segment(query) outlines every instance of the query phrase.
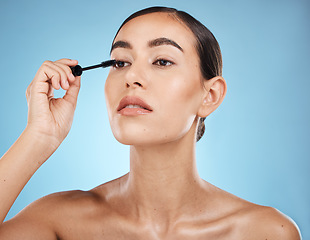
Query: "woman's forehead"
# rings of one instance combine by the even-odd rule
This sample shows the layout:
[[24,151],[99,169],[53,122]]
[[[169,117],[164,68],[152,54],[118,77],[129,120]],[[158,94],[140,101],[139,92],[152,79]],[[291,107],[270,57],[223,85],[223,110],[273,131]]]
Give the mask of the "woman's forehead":
[[193,47],[195,44],[195,38],[191,30],[183,23],[171,14],[165,13],[153,13],[140,16],[133,19],[126,23],[120,30],[118,34],[115,39],[114,43],[118,41],[127,41],[132,43],[130,44],[140,43],[138,44],[145,43],[145,44],[154,39],[165,38],[170,39],[178,44],[185,49]]

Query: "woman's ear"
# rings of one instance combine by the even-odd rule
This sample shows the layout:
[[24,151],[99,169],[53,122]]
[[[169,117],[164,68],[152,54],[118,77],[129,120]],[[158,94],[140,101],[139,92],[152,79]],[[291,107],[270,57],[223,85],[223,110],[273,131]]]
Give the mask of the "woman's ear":
[[204,92],[201,105],[199,109],[198,116],[203,118],[206,117],[212,113],[222,102],[226,94],[227,88],[226,82],[223,77],[219,76],[217,76],[213,78],[208,80],[204,80]]

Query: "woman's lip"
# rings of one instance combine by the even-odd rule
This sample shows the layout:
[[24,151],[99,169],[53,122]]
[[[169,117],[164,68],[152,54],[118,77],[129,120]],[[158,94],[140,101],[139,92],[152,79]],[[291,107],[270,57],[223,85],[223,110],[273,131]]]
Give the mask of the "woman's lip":
[[126,116],[132,116],[143,115],[151,113],[152,111],[142,108],[124,108],[117,112],[120,114]]
[[117,108],[117,111],[120,111],[126,107],[126,106],[131,105],[138,105],[142,107],[143,108],[135,108],[137,109],[141,109],[149,111],[152,111],[152,109],[145,101],[138,97],[134,96],[125,96],[120,102]]

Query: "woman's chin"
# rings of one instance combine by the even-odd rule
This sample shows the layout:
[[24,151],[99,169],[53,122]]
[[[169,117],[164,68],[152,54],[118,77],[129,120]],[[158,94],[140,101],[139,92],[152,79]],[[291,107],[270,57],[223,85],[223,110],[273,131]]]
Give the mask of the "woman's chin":
[[187,135],[191,135],[191,130],[193,131],[193,139],[195,134],[195,126],[191,129],[190,124],[186,125],[182,124],[180,127],[178,124],[168,124],[170,125],[165,124],[164,127],[157,127],[160,124],[156,123],[151,124],[147,124],[139,123],[141,124],[134,123],[130,123],[126,122],[126,124],[114,124],[116,125],[111,124],[111,127],[113,134],[117,141],[125,145],[148,146],[152,146],[165,144],[177,141],[183,138]]
[[117,141],[121,143],[121,144],[135,146],[153,146],[155,145],[164,143],[164,141],[162,140],[152,138],[148,136],[136,136],[138,135],[131,136],[125,135],[127,136],[121,135],[123,136],[116,136],[114,135]]
[[147,133],[141,134],[136,133],[131,134],[127,134],[121,133],[123,134],[114,134],[114,136],[118,142],[125,145],[138,146],[142,146],[146,147],[150,146],[155,147],[153,146],[163,145],[178,141],[183,136],[177,135],[170,136],[166,134],[161,136],[160,134],[150,134],[152,133],[145,134]]

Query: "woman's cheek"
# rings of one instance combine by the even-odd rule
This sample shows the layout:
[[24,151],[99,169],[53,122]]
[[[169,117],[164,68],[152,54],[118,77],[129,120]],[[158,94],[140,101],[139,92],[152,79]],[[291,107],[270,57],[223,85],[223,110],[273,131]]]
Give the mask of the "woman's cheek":
[[197,110],[198,99],[199,93],[196,88],[185,79],[181,77],[167,80],[161,89],[162,90],[158,89],[158,97],[160,104],[159,109],[162,109],[161,114],[165,115],[164,117],[169,125],[177,127],[179,132],[181,129],[179,128],[188,128],[188,124],[192,122],[196,114]]
[[106,78],[105,89],[105,97],[108,113],[109,118],[111,118],[113,113],[113,109],[115,108],[115,101],[116,101],[115,97],[118,95],[116,94],[117,90],[116,87],[117,89],[116,83],[110,75],[110,73],[107,79]]
[[188,104],[193,102],[192,101],[200,94],[200,89],[199,82],[194,79],[191,79],[191,77],[187,77],[183,75],[184,76],[176,76],[173,78],[169,79],[165,85],[167,95],[168,95],[175,104],[176,107],[179,106],[183,108],[184,107]]

